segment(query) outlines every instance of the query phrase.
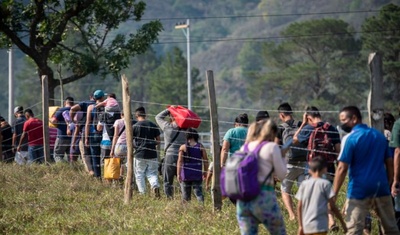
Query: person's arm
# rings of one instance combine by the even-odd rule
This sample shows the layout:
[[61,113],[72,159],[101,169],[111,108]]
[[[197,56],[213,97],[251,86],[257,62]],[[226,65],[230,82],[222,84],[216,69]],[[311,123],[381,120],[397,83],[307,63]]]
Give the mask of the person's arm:
[[17,143],[16,144],[17,140],[17,133],[16,135],[15,130],[12,136],[12,151],[15,152],[16,151]]
[[298,137],[298,136],[303,128],[307,125],[308,120],[307,119],[307,114],[306,111],[303,115],[303,120],[300,126],[296,132],[295,133],[293,137],[293,143],[296,144],[299,142]]
[[387,174],[389,185],[392,185],[393,181],[393,177],[394,173],[393,175],[394,169],[393,158],[389,157],[385,159],[385,163]]
[[71,144],[72,150],[75,150],[75,145],[76,139],[80,131],[81,126],[77,124],[76,123],[74,130],[73,135],[72,133],[72,137]]
[[156,144],[157,157],[158,161],[160,161],[160,157],[161,153],[160,155],[161,143],[161,138],[162,137],[158,136],[157,135],[156,140],[157,146]]
[[185,151],[186,153],[186,147],[185,145],[181,145],[179,149],[178,159],[177,164],[177,178],[179,182],[183,182],[182,181],[180,173],[182,169],[183,161],[183,155]]
[[114,136],[112,142],[112,144],[110,152],[110,157],[114,157],[114,153],[115,147],[119,137],[119,133],[120,131],[118,125],[115,125],[114,128]]
[[106,106],[107,102],[108,99],[105,100],[96,104],[95,107],[97,108]]
[[339,161],[338,167],[337,167],[335,175],[334,182],[333,190],[335,195],[339,195],[338,194],[343,183],[347,174],[348,168],[348,164],[343,162]]
[[93,105],[90,105],[87,110],[86,120],[85,129],[85,140],[84,142],[86,146],[89,146],[89,140],[90,132],[89,134],[90,128],[90,126],[92,121],[91,114],[93,107]]
[[396,186],[399,185],[400,181],[400,147],[398,147],[395,149],[394,158],[394,178],[392,186],[392,195],[395,196],[398,194],[398,190],[397,190]]
[[286,159],[285,157],[281,155],[281,152],[279,146],[274,144],[275,145],[269,145],[268,147],[272,146],[272,154],[273,168],[275,177],[279,179],[281,181],[284,179],[287,173],[287,168]]
[[76,112],[81,111],[81,106],[79,104],[75,104],[77,105],[72,106],[69,113],[70,117],[70,119],[73,123],[74,119]]
[[163,130],[165,129],[165,127],[170,123],[164,119],[170,114],[170,113],[168,109],[166,109],[164,110],[158,114],[156,115],[155,119],[159,127]]
[[203,145],[201,144],[202,159],[203,163],[203,179],[206,178],[207,173],[208,169],[209,165],[208,167],[208,160],[206,151]]
[[17,148],[17,152],[19,152],[21,149],[21,147],[26,136],[26,132],[24,130],[21,136],[19,144]]
[[298,233],[296,234],[300,235],[304,235],[302,220],[302,201],[300,200],[299,199],[297,208],[298,224],[299,224]]
[[221,151],[220,159],[221,161],[221,167],[224,167],[225,165],[226,160],[227,160],[230,147],[230,145],[229,141],[225,140],[224,139]]
[[214,173],[210,170],[208,170],[207,173],[206,180],[205,185],[206,183],[206,190],[209,190],[210,188],[211,179],[213,174]]
[[335,204],[335,200],[333,196],[332,198],[329,199],[328,207],[333,213],[335,217],[339,220],[345,234],[347,231],[347,229],[346,224],[339,210]]

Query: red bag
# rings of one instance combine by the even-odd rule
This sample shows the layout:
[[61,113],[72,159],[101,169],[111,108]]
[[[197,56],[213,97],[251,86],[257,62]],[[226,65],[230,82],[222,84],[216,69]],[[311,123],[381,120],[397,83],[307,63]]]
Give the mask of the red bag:
[[190,110],[186,108],[181,106],[177,106],[173,107],[169,106],[168,109],[170,113],[175,120],[177,124],[180,128],[197,128],[199,127],[201,123],[201,119],[197,114]]

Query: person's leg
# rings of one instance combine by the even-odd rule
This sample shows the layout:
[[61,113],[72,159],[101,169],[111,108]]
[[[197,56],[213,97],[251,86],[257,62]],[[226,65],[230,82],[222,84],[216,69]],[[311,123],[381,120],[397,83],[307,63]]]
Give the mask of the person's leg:
[[54,149],[54,160],[57,164],[58,163],[63,161],[63,158],[64,152],[61,151],[63,150],[61,144],[62,146],[61,140],[58,136],[55,142]]
[[134,161],[134,171],[136,182],[139,192],[139,193],[143,194],[146,192],[145,175],[146,170],[147,166],[146,161],[145,159],[139,159],[135,158]]
[[377,215],[380,220],[383,234],[392,235],[399,235],[400,233],[397,226],[395,215],[393,208],[392,200],[390,194],[389,196],[377,197],[373,199],[374,201],[374,210],[376,211]]
[[100,150],[101,150],[100,147],[101,138],[102,138],[99,134],[95,134],[89,138],[90,142],[89,144],[90,144],[91,159],[91,163],[95,178],[96,177],[101,177]]
[[286,234],[285,224],[284,221],[273,187],[271,185],[271,188],[267,190],[262,190],[260,194],[251,204],[251,211],[253,216],[264,225],[271,234]]
[[251,205],[251,202],[244,202],[239,200],[236,205],[236,209],[237,219],[239,225],[240,231],[242,235],[249,235],[258,234],[258,226],[259,222],[252,214],[250,209]]
[[202,180],[198,181],[194,181],[193,180],[192,185],[194,192],[194,193],[196,197],[199,202],[204,203],[204,197],[202,187]]
[[152,159],[146,159],[147,163],[147,165],[146,176],[150,185],[152,190],[153,190],[160,187],[158,179],[158,159],[156,158]]
[[192,181],[184,181],[180,183],[182,194],[182,200],[185,202],[187,202],[191,200],[191,193],[192,185]]
[[164,188],[165,193],[167,197],[167,198],[172,199],[174,190],[173,189],[173,181],[176,174],[177,169],[176,168],[176,164],[175,157],[173,156],[166,156],[164,162],[163,172]]
[[30,165],[34,163],[34,146],[28,146],[28,156],[27,165]]
[[282,181],[281,185],[282,199],[284,203],[285,207],[288,212],[289,216],[289,220],[294,220],[295,218],[295,214],[293,206],[293,202],[290,193],[291,195],[291,191],[294,181],[294,180],[298,179],[300,175],[304,175],[304,170],[288,164],[287,173],[285,179]]
[[368,213],[372,203],[371,199],[355,200],[357,199],[347,199],[346,203],[345,214],[345,218],[346,226],[348,230],[347,234],[349,235],[353,235],[363,234],[363,230],[365,225],[365,219]]

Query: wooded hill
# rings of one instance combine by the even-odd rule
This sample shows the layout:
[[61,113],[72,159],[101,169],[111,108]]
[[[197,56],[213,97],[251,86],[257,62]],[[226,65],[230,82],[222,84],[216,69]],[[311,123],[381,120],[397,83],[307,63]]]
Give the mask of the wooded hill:
[[[302,110],[305,105],[314,104],[322,110],[334,111],[344,105],[355,104],[365,108],[369,79],[367,67],[367,54],[372,50],[361,43],[363,29],[365,19],[377,15],[383,6],[392,3],[399,5],[399,1],[371,0],[325,1],[232,0],[228,1],[216,0],[202,0],[194,1],[172,0],[160,1],[148,0],[143,22],[152,19],[160,19],[164,29],[159,38],[159,42],[153,45],[153,51],[133,59],[130,67],[124,71],[131,80],[131,88],[134,99],[148,107],[153,115],[170,103],[186,105],[186,38],[180,30],[174,29],[175,24],[190,17],[191,29],[191,62],[198,90],[194,101],[196,106],[202,106],[207,104],[204,98],[205,70],[213,70],[216,77],[217,101],[220,108],[220,120],[231,121],[239,112],[247,112],[253,116],[258,109],[275,110],[280,101],[290,101],[296,110]],[[16,103],[30,106],[40,102],[40,85],[35,70],[22,53],[15,49]],[[78,100],[86,99],[89,92],[98,88],[120,93],[120,83],[112,78],[102,80],[96,76],[89,76],[76,82],[65,86],[65,95],[72,95]],[[0,80],[3,84],[0,88],[0,113],[6,116],[7,100],[7,50],[0,50]],[[393,101],[398,95],[393,95],[393,88],[386,91],[388,111],[397,111],[397,104]],[[136,30],[129,23],[120,26],[119,31],[128,34]],[[398,88],[398,82],[387,78],[387,87]],[[381,33],[382,29],[368,29],[370,33]],[[197,112],[204,112],[203,108],[197,107]],[[311,63],[313,57],[317,62]],[[321,20],[315,22],[309,20]]]

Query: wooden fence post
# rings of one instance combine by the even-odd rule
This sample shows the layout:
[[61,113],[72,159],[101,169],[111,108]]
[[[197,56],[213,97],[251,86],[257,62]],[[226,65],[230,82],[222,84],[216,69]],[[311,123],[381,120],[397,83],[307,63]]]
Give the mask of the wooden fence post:
[[382,61],[382,57],[380,53],[369,53],[368,64],[371,75],[370,84],[370,91],[368,99],[368,111],[370,126],[384,133],[384,122],[383,117],[384,113],[383,90],[383,76]]
[[214,211],[219,211],[222,207],[222,200],[220,188],[220,174],[221,170],[220,161],[220,149],[219,132],[218,117],[216,99],[214,82],[213,71],[209,70],[206,72],[207,78],[207,82],[209,101],[210,111],[210,115],[212,134],[212,141],[211,139],[213,154],[213,166],[212,189],[212,195],[213,205]]
[[132,197],[132,191],[131,186],[132,182],[133,164],[133,157],[134,159],[133,150],[133,138],[131,110],[131,101],[129,89],[128,81],[125,75],[122,75],[122,84],[123,106],[123,110],[125,123],[125,127],[127,147],[127,174],[125,183],[124,196],[124,201],[126,205],[131,201]]
[[44,153],[45,163],[49,163],[50,157],[49,127],[49,105],[48,84],[48,79],[47,75],[43,75],[42,78],[42,99],[43,127],[43,141]]

